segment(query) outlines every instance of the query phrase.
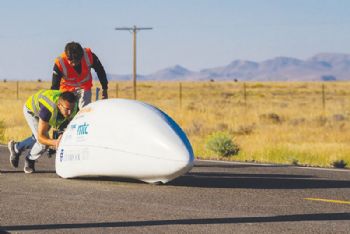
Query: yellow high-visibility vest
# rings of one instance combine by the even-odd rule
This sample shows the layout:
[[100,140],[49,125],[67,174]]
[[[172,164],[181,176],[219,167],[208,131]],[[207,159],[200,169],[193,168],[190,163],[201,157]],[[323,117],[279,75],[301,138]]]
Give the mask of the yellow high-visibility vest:
[[58,110],[57,105],[58,100],[61,93],[61,91],[57,90],[41,90],[36,93],[28,98],[25,105],[34,115],[34,116],[39,117],[40,105],[38,104],[41,104],[45,106],[51,113],[51,117],[48,124],[54,128],[59,128],[60,125],[68,119],[69,119],[73,118],[78,111],[78,109],[77,102],[72,113],[69,117],[57,119]]

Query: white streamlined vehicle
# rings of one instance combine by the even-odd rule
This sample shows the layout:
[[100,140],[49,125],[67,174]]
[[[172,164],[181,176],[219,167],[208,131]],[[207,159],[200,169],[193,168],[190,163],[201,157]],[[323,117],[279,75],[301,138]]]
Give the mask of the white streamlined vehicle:
[[150,183],[165,183],[187,172],[192,168],[194,157],[191,145],[183,130],[166,114],[154,106],[138,101],[123,99],[108,99],[98,101],[85,106],[74,118],[68,126],[62,137],[56,156],[56,173],[63,178],[69,178],[91,176],[107,176],[131,178]]

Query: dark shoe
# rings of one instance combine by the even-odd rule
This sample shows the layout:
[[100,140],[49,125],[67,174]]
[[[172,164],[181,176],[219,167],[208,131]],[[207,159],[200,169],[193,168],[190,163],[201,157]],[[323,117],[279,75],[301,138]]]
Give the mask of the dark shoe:
[[12,140],[8,143],[8,148],[10,152],[10,165],[11,163],[12,167],[17,168],[19,163],[19,158],[21,153],[19,151],[18,154],[15,150],[15,148],[16,142]]
[[31,173],[35,172],[35,160],[31,160],[27,157],[25,157],[25,161],[24,170],[25,173]]

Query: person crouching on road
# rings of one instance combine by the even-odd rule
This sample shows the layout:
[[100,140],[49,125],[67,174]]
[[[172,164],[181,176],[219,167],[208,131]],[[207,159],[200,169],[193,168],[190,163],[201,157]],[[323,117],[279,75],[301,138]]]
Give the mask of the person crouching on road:
[[79,109],[81,109],[88,104],[91,103],[91,95],[92,82],[91,67],[95,70],[103,90],[102,91],[102,99],[108,99],[108,82],[105,70],[97,56],[92,52],[90,48],[83,48],[78,42],[71,42],[66,44],[64,52],[60,56],[56,58],[53,70],[52,83],[51,90],[70,91],[78,95],[79,101]]
[[50,146],[57,148],[60,142],[61,136],[57,139],[50,139],[49,134],[50,128],[60,129],[63,125],[67,125],[78,112],[78,106],[77,99],[74,93],[70,92],[61,92],[57,90],[41,90],[28,98],[23,108],[24,116],[33,134],[34,135],[20,142],[16,142],[12,140],[7,144],[10,152],[10,162],[13,167],[17,168],[19,163],[19,158],[22,152],[26,149],[31,149],[25,157],[24,173],[33,173],[35,170],[35,160],[39,158],[47,149]]

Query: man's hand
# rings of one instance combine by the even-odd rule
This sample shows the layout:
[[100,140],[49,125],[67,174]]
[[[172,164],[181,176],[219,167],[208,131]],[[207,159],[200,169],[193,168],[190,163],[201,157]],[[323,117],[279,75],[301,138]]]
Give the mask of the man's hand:
[[102,92],[102,99],[108,99],[108,90],[107,89],[103,89]]
[[55,149],[57,150],[61,140],[62,136],[62,135],[63,134],[59,135],[58,139],[56,141]]

